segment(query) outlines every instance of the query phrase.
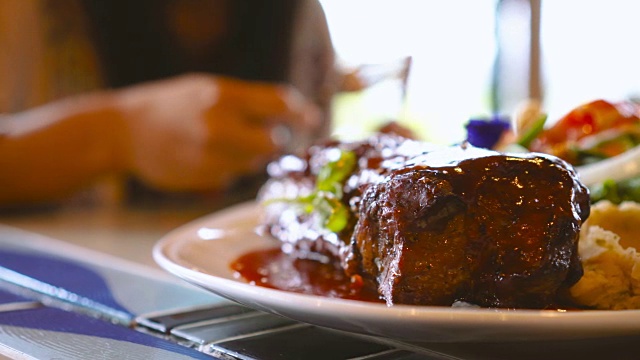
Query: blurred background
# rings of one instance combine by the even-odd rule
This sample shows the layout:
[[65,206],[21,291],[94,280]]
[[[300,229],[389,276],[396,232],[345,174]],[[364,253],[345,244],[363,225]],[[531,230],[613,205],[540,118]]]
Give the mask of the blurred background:
[[[196,73],[226,76],[244,81],[220,89],[231,92],[236,87],[246,90],[240,101],[200,105],[200,113],[193,98],[168,97],[175,102],[163,115],[179,128],[219,145],[230,138],[246,139],[248,132],[274,146],[265,153],[249,151],[241,160],[234,146],[200,147],[190,159],[217,159],[215,172],[185,171],[202,175],[209,187],[168,189],[149,182],[151,175],[140,171],[159,158],[157,166],[164,169],[163,159],[149,146],[163,141],[144,141],[146,136],[161,128],[154,107],[167,105],[155,92],[142,90],[136,100],[146,105],[140,114],[122,110],[122,100],[112,107],[130,123],[145,121],[147,128],[132,139],[130,148],[148,157],[115,172],[116,180],[107,179],[109,193],[144,201],[175,192],[191,193],[205,190],[215,198],[251,189],[262,185],[266,163],[282,153],[295,151],[330,134],[342,140],[361,139],[393,120],[411,129],[420,139],[443,144],[460,143],[467,138],[465,126],[470,119],[512,114],[525,100],[540,100],[549,126],[576,107],[600,98],[614,102],[640,97],[640,53],[637,48],[639,2],[620,0],[599,1],[593,0],[472,0],[426,1],[404,0],[280,0],[275,2],[219,0],[110,0],[0,0],[0,114],[25,122],[23,111],[89,92],[108,103],[107,89],[129,99],[132,93],[124,91],[136,85]],[[271,85],[289,83],[316,106],[321,116],[316,128],[308,124],[296,126],[295,133],[282,115],[259,116],[259,122],[245,109],[258,102],[248,83],[260,81]],[[42,145],[56,143],[48,136],[29,150],[15,153],[6,158],[25,157],[13,164],[33,164]],[[185,149],[206,141],[187,139],[173,147]],[[184,174],[169,169],[167,177],[182,185]],[[96,119],[96,108],[78,110],[89,119]],[[211,126],[193,129],[205,117]],[[249,140],[230,143],[251,148]],[[172,90],[173,82],[158,85]],[[67,138],[56,141],[70,147]],[[101,134],[73,127],[78,132]],[[194,93],[205,94],[202,88],[195,88]],[[63,114],[58,121],[74,118]],[[125,146],[121,153],[134,152]]]
[[360,137],[387,119],[397,119],[428,140],[441,143],[459,142],[465,138],[464,124],[473,116],[488,116],[494,113],[511,114],[520,102],[528,98],[541,99],[551,123],[578,105],[600,98],[616,101],[640,95],[640,52],[637,47],[639,2],[620,0],[603,1],[585,0],[542,1],[538,0],[462,0],[442,1],[322,0],[340,66],[349,68],[368,63],[389,64],[411,56],[411,67],[403,97],[401,78],[388,78],[358,93],[346,92],[338,94],[334,100],[333,114],[335,125],[334,134],[343,138]]

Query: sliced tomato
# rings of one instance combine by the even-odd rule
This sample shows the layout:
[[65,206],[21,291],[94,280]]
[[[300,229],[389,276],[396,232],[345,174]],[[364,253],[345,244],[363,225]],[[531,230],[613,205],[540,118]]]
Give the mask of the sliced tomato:
[[536,140],[531,143],[530,150],[550,153],[575,164],[576,160],[572,154],[568,153],[575,143],[586,137],[592,136],[603,131],[631,126],[640,126],[640,106],[631,102],[611,103],[604,100],[595,100],[574,109],[559,120],[551,127],[544,130]]

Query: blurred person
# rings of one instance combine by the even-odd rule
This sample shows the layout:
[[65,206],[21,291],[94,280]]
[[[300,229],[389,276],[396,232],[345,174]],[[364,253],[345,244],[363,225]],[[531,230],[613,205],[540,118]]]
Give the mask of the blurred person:
[[124,0],[9,0],[0,2],[0,125],[0,204],[7,205],[40,203],[65,199],[105,177],[126,176],[131,192],[208,193],[223,191],[245,176],[259,174],[270,159],[327,134],[330,102],[336,83],[333,71],[333,52],[325,18],[319,3],[313,0],[282,0],[274,2],[219,0],[143,0],[131,2]]

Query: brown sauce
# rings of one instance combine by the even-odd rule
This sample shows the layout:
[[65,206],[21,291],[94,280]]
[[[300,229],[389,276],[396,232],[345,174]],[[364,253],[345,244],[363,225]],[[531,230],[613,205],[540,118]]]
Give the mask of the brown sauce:
[[337,263],[333,262],[326,263],[312,260],[295,258],[284,253],[278,248],[254,251],[243,255],[231,263],[230,267],[241,277],[251,284],[264,287],[299,293],[335,298],[350,299],[374,302],[382,302],[376,293],[363,287],[346,275]]
[[[293,292],[326,297],[385,303],[373,289],[369,289],[353,283],[340,267],[338,263],[324,263],[317,261],[305,259],[298,259],[283,253],[279,247],[270,249],[258,250],[244,254],[230,264],[231,269],[240,277],[252,285]],[[588,310],[565,300],[558,304],[547,306],[546,310],[578,311]]]

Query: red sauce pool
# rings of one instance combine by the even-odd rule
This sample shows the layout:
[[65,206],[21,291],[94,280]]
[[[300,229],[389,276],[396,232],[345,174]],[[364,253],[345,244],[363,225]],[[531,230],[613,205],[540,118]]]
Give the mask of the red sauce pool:
[[252,284],[265,287],[294,292],[335,298],[350,299],[375,302],[382,302],[375,291],[368,290],[357,283],[353,283],[350,277],[346,276],[337,263],[325,263],[313,260],[297,259],[284,253],[278,248],[272,249],[253,251],[238,258],[230,265],[237,275]]

